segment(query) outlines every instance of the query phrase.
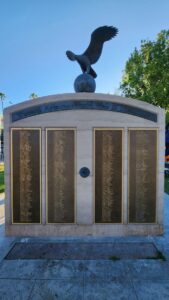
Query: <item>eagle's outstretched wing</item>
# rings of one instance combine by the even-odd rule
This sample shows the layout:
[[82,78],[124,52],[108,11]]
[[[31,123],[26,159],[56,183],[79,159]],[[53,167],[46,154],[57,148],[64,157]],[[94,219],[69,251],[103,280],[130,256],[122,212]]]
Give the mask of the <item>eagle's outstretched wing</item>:
[[91,35],[91,40],[89,45],[85,52],[82,54],[85,55],[89,58],[91,64],[92,64],[96,63],[99,58],[101,54],[104,42],[109,40],[117,35],[118,31],[119,30],[115,27],[111,26],[104,26],[97,28]]

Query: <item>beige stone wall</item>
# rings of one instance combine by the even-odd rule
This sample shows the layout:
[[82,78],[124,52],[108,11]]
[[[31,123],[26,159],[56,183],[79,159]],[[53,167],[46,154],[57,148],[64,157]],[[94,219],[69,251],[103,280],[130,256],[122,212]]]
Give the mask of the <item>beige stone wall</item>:
[[[115,96],[102,94],[79,93],[75,94],[66,94],[49,96],[23,102],[5,109],[4,118],[5,157],[5,173],[6,195],[5,220],[6,228],[6,234],[11,235],[107,235],[124,235],[161,234],[163,231],[163,203],[164,181],[164,161],[165,139],[165,115],[164,110],[141,101]],[[42,166],[41,170],[42,182],[42,225],[20,225],[12,224],[11,191],[11,172],[10,159],[11,155],[10,144],[10,128],[36,128],[42,128]],[[46,149],[45,130],[49,127],[75,127],[77,131],[76,138],[76,149],[77,153],[76,158],[76,225],[70,225],[46,224],[46,168],[45,164],[46,160]],[[119,128],[123,128],[124,132],[123,165],[123,224],[116,225],[108,224],[94,224],[94,186],[93,181],[94,177],[93,168],[93,129],[98,127]],[[128,128],[158,128],[158,153],[157,200],[157,224],[136,224],[138,225],[127,224],[127,213],[128,201],[127,197],[128,191]],[[142,108],[148,111],[157,113],[158,119],[157,123],[141,118],[127,114],[107,111],[89,110],[78,110],[60,111],[38,115],[11,123],[11,113],[15,111],[42,103],[46,103],[65,100],[94,100],[107,101],[127,104],[135,107]],[[79,169],[84,166],[88,167],[91,171],[90,176],[85,179],[79,176]]]

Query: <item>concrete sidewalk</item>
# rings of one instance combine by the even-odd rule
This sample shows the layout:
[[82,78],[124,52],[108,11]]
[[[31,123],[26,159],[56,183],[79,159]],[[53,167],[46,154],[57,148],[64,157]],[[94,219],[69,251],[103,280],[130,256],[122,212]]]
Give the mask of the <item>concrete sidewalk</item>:
[[[47,300],[58,299],[78,300],[82,299],[91,300],[97,299],[102,300],[116,299],[115,300],[123,299],[130,300],[134,299],[145,300],[169,299],[169,196],[165,194],[165,232],[164,236],[158,237],[108,237],[100,238],[96,237],[62,238],[21,238],[5,237],[4,232],[3,199],[0,199],[0,259],[0,300],[41,299]],[[31,242],[63,242],[74,241],[90,243],[94,241],[98,243],[115,242],[134,242],[153,242],[159,250],[163,252],[167,260],[166,261],[150,259],[138,259],[113,261],[109,260],[24,260],[3,260],[16,241],[24,243]]]

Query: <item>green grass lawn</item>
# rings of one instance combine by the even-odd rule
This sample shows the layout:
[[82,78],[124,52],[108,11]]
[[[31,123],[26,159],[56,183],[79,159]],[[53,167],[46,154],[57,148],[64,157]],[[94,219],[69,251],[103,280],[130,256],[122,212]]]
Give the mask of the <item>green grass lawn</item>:
[[168,195],[169,193],[169,176],[165,176],[165,191]]
[[0,193],[3,193],[5,189],[4,180],[4,171],[0,171]]
[[4,164],[0,164],[0,193],[3,193],[5,189],[4,180]]

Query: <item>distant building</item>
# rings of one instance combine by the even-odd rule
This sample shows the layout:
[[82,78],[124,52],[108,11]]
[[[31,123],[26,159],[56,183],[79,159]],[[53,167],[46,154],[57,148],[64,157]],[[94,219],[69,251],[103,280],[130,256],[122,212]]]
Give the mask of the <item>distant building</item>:
[[4,129],[3,122],[3,115],[0,115],[0,161],[4,161],[4,131],[3,127]]

